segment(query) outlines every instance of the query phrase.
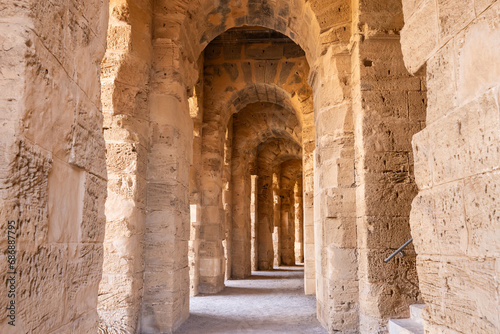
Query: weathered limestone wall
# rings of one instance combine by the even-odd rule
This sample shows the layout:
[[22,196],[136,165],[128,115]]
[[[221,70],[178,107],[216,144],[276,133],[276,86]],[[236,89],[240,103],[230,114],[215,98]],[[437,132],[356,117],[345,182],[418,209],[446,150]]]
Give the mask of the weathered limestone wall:
[[415,2],[404,0],[403,7],[405,22],[401,41],[406,66],[413,73],[426,65],[428,94],[427,127],[413,137],[413,152],[415,156],[415,177],[420,191],[413,202],[410,221],[416,251],[420,290],[427,307],[424,312],[426,333],[496,333],[500,332],[499,260],[500,250],[499,185],[500,119],[499,108],[500,70],[498,59],[500,51],[500,29],[499,25],[500,5],[497,1],[467,1],[453,2],[428,0]]
[[[3,286],[0,302],[4,315],[0,321],[0,332],[9,333],[96,332],[98,286],[101,276],[105,217],[104,212],[106,189],[105,147],[102,129],[99,76],[100,64],[106,48],[107,1],[29,1],[0,3],[0,89],[0,130],[0,231],[0,276]],[[15,276],[15,328],[8,324],[7,307],[11,302],[7,292],[8,276]],[[16,254],[15,268],[9,268],[7,252],[10,244],[7,236],[15,236]],[[17,274],[8,274],[14,269]]]
[[411,203],[416,194],[416,186],[413,175],[413,159],[411,151],[411,137],[424,127],[426,101],[425,80],[421,75],[411,76],[404,67],[398,33],[404,23],[400,1],[382,1],[360,2],[355,20],[360,28],[356,36],[352,55],[353,77],[353,103],[355,130],[356,169],[356,212],[360,317],[360,333],[386,333],[388,317],[409,317],[409,305],[419,302],[420,297],[415,262],[415,255],[412,245],[405,250],[405,256],[384,264],[384,259],[410,238],[409,217]]
[[108,195],[106,203],[106,229],[104,247],[103,277],[100,284],[98,309],[100,318],[100,328],[105,329],[135,332],[138,326],[143,292],[143,279],[144,269],[143,248],[146,207],[146,175],[149,128],[148,87],[152,53],[151,42],[151,7],[146,4],[135,1],[111,1],[110,6],[110,16],[108,28],[108,47],[101,66],[102,102],[104,117],[104,134],[106,142],[108,181]]

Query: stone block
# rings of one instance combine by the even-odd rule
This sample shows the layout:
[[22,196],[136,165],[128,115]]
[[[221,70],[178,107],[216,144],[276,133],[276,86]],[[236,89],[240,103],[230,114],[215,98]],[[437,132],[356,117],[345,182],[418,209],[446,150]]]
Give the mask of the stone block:
[[429,129],[425,129],[420,132],[414,135],[412,142],[413,149],[414,175],[416,183],[420,189],[424,189],[428,188],[432,185],[433,175],[431,160],[432,154],[432,143],[429,138]]
[[366,173],[361,182],[362,192],[358,194],[357,200],[366,203],[364,209],[364,215],[369,216],[379,216],[402,217],[409,215],[411,203],[417,192],[417,188],[415,184],[411,183],[406,176],[402,177],[396,173],[395,175],[374,173]]
[[[435,183],[442,183],[476,173],[488,171],[497,166],[498,144],[498,127],[500,122],[498,108],[496,104],[497,90],[490,90],[480,97],[458,109],[445,117],[439,122],[439,126],[449,129],[449,131],[432,132],[431,142],[436,143],[433,148],[433,170]],[[453,153],[447,151],[452,142],[454,147]]]
[[357,231],[357,244],[359,248],[376,249],[396,249],[411,238],[409,220],[407,217],[365,217],[361,218],[358,218]]
[[439,16],[439,38],[442,43],[448,40],[464,27],[470,23],[475,17],[474,4],[475,0],[469,0],[463,1],[458,4],[456,2],[448,0],[437,0],[437,4]]
[[408,94],[408,110],[409,120],[413,122],[420,122],[425,123],[426,119],[427,101],[427,91],[409,91]]
[[283,45],[265,43],[267,44],[259,44],[249,44],[245,46],[244,53],[246,59],[267,60],[279,60],[283,58]]
[[377,114],[385,119],[394,117],[395,118],[407,119],[408,117],[409,101],[407,92],[397,91],[366,91],[362,93],[362,107],[369,113]]
[[186,191],[186,187],[182,185],[178,184],[153,183],[149,183],[147,187],[147,202],[148,208],[152,211],[169,209],[183,211],[188,212],[188,195]]
[[426,122],[430,124],[450,112],[454,110],[457,105],[456,90],[454,50],[453,42],[449,42],[432,57],[427,61],[427,80],[428,92],[427,90],[428,104]]
[[436,3],[432,0],[425,0],[410,18],[405,22],[405,26],[401,31],[401,43],[403,55],[406,67],[410,73],[416,73],[429,58],[438,46],[438,16]]
[[81,242],[102,243],[104,239],[104,227],[106,222],[105,209],[105,204],[107,195],[106,192],[106,181],[89,173],[85,177],[85,181],[84,185],[85,191],[83,197],[83,209],[84,215],[82,215],[80,231],[80,238]]
[[357,276],[357,261],[356,250],[351,248],[340,248],[330,244],[327,248],[327,260],[326,277],[331,279],[346,280],[355,280]]
[[365,113],[363,121],[363,138],[365,149],[369,152],[394,151],[410,151],[412,134],[419,132],[421,128],[419,123],[410,122],[404,119],[386,119],[379,116],[368,113]]
[[224,59],[227,61],[228,60],[237,60],[242,58],[242,44],[238,44],[234,43],[236,44],[224,44],[224,47],[222,48],[223,52]]
[[499,180],[500,174],[497,172],[493,172],[469,178],[464,181],[464,189],[463,189],[465,208],[465,223],[467,231],[467,252],[470,256],[485,257],[500,257],[500,248],[497,242],[500,237],[500,213],[497,207],[497,203],[499,196]]
[[334,218],[355,217],[356,207],[356,195],[354,189],[343,189],[339,188],[337,189],[333,188],[328,190],[324,199],[323,198],[324,207],[324,211],[323,217]]
[[52,165],[52,169],[48,179],[48,218],[49,216],[48,237],[49,241],[63,243],[75,243],[80,241],[80,232],[82,221],[83,210],[85,194],[85,183],[86,173],[81,169],[73,167],[56,159]]
[[325,235],[325,242],[341,248],[355,248],[356,244],[356,220],[353,216],[348,218],[326,218],[325,223],[324,231]]
[[[500,5],[496,2],[485,12],[481,15],[471,24],[460,32],[455,38],[455,57],[457,88],[457,96],[459,105],[481,95],[490,88],[498,85],[498,78],[500,69],[496,66],[491,67],[486,64],[494,64],[495,55],[500,51],[500,30],[496,25],[497,19],[500,14]],[[479,54],[477,50],[485,50]]]
[[320,26],[321,30],[326,30],[331,27],[335,24],[350,22],[351,18],[352,9],[351,8],[350,3],[346,3],[341,1],[332,1],[325,6],[321,8],[317,15],[317,19]]
[[435,236],[437,232],[435,216],[435,210],[433,194],[430,190],[422,191],[415,197],[412,203],[412,208],[410,216],[411,234],[414,239],[413,243],[416,251],[420,255],[427,255],[435,253]]

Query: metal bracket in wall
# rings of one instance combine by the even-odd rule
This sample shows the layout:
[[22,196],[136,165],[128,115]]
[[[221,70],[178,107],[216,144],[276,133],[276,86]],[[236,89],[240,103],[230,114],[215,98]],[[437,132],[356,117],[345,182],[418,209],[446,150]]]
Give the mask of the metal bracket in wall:
[[404,253],[401,251],[410,244],[413,240],[413,238],[411,238],[401,246],[388,257],[384,260],[384,263],[386,263],[388,262],[394,257],[398,254],[401,254],[401,256],[404,256]]

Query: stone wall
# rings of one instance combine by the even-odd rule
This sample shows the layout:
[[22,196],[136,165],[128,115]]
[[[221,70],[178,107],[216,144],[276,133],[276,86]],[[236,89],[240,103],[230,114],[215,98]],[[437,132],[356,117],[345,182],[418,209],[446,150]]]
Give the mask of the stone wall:
[[[2,285],[7,288],[7,279],[14,275],[15,285],[15,297],[9,298],[7,290],[2,288],[0,304],[6,315],[7,306],[15,301],[15,328],[8,324],[11,320],[4,315],[0,321],[0,331],[26,333],[79,332],[88,333],[97,331],[97,295],[102,269],[106,189],[105,145],[102,130],[103,119],[100,102],[99,68],[106,49],[107,1],[30,1],[0,2],[0,89],[0,103],[2,107],[0,118],[0,228],[0,264]],[[14,237],[16,261],[9,267],[7,251]]]
[[427,127],[413,137],[413,153],[415,157],[415,175],[419,193],[413,202],[410,222],[417,255],[417,269],[423,298],[427,305],[423,314],[427,333],[498,333],[500,329],[499,267],[500,241],[499,194],[499,163],[500,159],[499,102],[500,69],[498,65],[498,55],[500,51],[499,3],[495,1],[405,1],[403,5],[405,24],[402,34],[402,48],[406,66],[413,73],[426,66],[428,92]]

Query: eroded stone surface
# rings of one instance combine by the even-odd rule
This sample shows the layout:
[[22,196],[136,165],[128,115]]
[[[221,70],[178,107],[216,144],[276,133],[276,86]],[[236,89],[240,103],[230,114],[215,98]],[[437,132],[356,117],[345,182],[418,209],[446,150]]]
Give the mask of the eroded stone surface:
[[[331,333],[385,333],[387,317],[407,317],[409,304],[424,300],[427,304],[423,316],[428,333],[495,333],[499,331],[498,250],[499,74],[498,1],[400,0],[383,1],[263,0],[163,0],[143,2],[133,0],[37,1],[0,2],[0,105],[0,198],[1,231],[6,235],[8,219],[17,221],[17,323],[19,332],[66,333],[118,332],[171,333],[189,316],[189,295],[222,291],[225,279],[247,277],[253,267],[263,269],[304,260],[304,291],[316,295],[318,320]],[[383,259],[412,235],[415,241],[404,256],[384,265]],[[0,238],[3,280],[7,277],[7,238]],[[0,303],[5,308],[10,300],[3,294]],[[1,329],[10,328],[2,317]]]

